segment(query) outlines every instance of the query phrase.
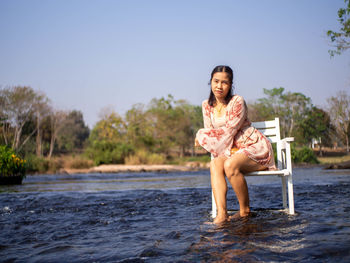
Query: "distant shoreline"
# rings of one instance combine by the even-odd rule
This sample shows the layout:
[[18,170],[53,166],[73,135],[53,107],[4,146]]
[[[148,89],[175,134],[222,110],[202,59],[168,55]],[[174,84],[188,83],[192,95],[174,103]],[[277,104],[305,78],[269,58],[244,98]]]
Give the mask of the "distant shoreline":
[[106,164],[90,168],[80,169],[62,168],[57,174],[76,174],[97,173],[111,173],[134,172],[177,172],[194,171],[205,170],[209,169],[209,165],[201,163],[194,162],[190,162],[185,165],[135,165],[113,164]]
[[[210,166],[210,163],[192,162],[188,162],[183,165],[173,165],[169,164],[153,165],[144,164],[138,165],[114,164],[105,164],[89,168],[73,169],[75,168],[62,168],[54,174],[77,174],[100,173],[124,173],[147,172],[157,172],[162,173],[175,172],[179,172],[209,170]],[[343,162],[335,164],[310,164],[304,163],[292,164],[293,168],[304,168],[323,167],[323,169],[350,169],[343,167],[346,163],[349,168],[349,162]],[[47,174],[45,173],[39,173],[42,174]]]

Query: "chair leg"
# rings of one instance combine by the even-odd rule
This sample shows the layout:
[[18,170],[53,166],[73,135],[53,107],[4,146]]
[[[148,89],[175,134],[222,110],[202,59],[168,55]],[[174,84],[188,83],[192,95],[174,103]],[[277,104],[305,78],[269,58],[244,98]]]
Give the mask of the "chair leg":
[[288,193],[289,209],[289,214],[293,215],[295,214],[294,207],[294,199],[293,186],[292,175],[291,175],[289,176],[288,177]]
[[217,215],[217,211],[214,195],[212,190],[212,218],[215,218]]
[[287,191],[286,179],[283,175],[281,178],[282,184],[282,196],[284,210],[285,209],[289,208],[287,206],[287,193],[286,189]]

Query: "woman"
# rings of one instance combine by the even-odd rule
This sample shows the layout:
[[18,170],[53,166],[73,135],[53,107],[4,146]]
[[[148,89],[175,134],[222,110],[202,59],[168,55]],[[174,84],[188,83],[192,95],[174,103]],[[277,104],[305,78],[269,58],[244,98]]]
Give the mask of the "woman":
[[210,82],[211,88],[209,99],[202,102],[202,108],[204,124],[204,128],[197,132],[195,143],[196,146],[201,146],[212,154],[212,160],[210,165],[211,177],[211,183],[217,208],[217,216],[213,222],[217,224],[229,220],[227,212],[226,201],[227,187],[225,175],[235,191],[239,204],[239,212],[232,217],[247,217],[250,213],[248,189],[246,181],[243,175],[245,173],[270,169],[275,169],[273,153],[270,141],[261,133],[255,128],[250,126],[250,122],[247,116],[247,107],[245,102],[241,96],[232,94],[233,74],[232,69],[228,66],[216,66],[212,72]]

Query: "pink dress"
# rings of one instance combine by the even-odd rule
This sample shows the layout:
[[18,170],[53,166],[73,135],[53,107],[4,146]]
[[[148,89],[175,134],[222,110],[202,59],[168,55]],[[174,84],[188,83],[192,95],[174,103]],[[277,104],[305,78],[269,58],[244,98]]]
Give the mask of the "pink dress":
[[228,104],[226,108],[226,112],[224,119],[218,118],[214,119],[214,108],[209,105],[207,100],[203,101],[202,108],[204,124],[204,128],[198,131],[196,137],[200,145],[215,157],[224,155],[230,157],[232,148],[235,147],[239,149],[236,153],[244,153],[251,159],[271,170],[276,169],[273,152],[270,141],[259,131],[252,126],[247,116],[247,107],[245,101],[241,96],[235,95]]

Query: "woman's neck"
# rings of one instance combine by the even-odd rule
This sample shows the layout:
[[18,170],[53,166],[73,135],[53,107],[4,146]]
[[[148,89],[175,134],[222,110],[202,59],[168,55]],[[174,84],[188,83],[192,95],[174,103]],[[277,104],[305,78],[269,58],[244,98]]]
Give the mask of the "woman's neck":
[[220,99],[216,98],[215,105],[215,106],[220,105],[226,105],[226,103],[225,99]]

